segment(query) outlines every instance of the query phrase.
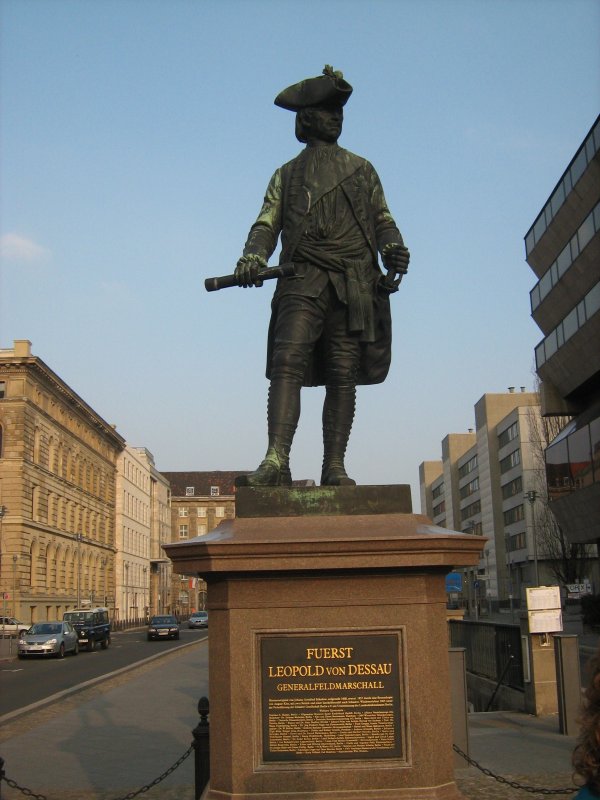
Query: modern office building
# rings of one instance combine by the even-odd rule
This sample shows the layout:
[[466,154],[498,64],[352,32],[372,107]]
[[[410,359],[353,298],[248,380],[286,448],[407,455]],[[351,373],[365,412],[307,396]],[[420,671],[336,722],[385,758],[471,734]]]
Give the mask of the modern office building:
[[551,508],[566,536],[574,543],[597,543],[600,536],[600,187],[600,116],[575,154],[525,237],[526,260],[538,279],[530,294],[532,316],[544,335],[535,352],[537,372],[541,380],[541,405],[544,416],[567,415],[572,418],[546,449],[546,469]]
[[8,612],[24,622],[61,618],[64,612],[85,602],[110,605],[115,589],[115,484],[117,459],[125,444],[124,439],[37,356],[32,355],[30,341],[16,340],[12,349],[0,349],[0,588]]
[[469,432],[448,434],[442,442],[442,460],[422,462],[420,469],[421,510],[439,526],[488,537],[478,570],[465,570],[462,599],[473,611],[476,606],[492,608],[518,606],[524,602],[526,587],[557,582],[551,569],[549,544],[553,531],[545,516],[545,473],[543,459],[544,446],[538,393],[518,391],[500,394],[486,394],[475,404],[475,429]]

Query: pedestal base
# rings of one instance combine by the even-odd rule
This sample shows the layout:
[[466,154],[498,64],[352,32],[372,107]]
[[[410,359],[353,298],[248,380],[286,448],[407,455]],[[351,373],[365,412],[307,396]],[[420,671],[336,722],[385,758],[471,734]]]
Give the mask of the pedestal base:
[[461,796],[454,782],[450,710],[445,575],[454,565],[476,565],[484,540],[434,527],[427,518],[409,513],[374,513],[369,515],[245,517],[225,522],[207,536],[166,548],[178,571],[203,575],[208,584],[210,701],[211,781],[205,800],[434,800],[458,800]]

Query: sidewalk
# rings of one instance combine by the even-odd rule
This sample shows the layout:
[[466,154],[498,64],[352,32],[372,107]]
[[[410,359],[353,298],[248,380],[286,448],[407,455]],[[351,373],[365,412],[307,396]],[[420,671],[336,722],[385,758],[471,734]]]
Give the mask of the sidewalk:
[[[197,700],[207,693],[207,644],[198,644],[114,677],[30,714],[0,722],[0,754],[5,760],[6,776],[21,785],[52,800],[112,800],[150,783],[179,759],[192,743],[192,730],[198,722]],[[508,780],[542,788],[565,788],[572,785],[570,760],[575,739],[559,735],[557,717],[537,718],[515,712],[476,713],[469,717],[470,756],[484,767]],[[466,766],[456,772],[457,783],[467,800],[521,800],[526,796],[537,798],[543,795],[515,789]],[[192,800],[194,792],[194,754],[160,784],[143,795],[151,800]],[[23,795],[3,783],[2,799],[15,800]]]

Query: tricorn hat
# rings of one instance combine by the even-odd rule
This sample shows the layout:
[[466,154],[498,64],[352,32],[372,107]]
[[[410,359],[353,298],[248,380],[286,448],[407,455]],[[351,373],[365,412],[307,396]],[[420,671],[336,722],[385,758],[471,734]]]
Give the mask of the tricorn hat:
[[324,104],[345,105],[353,90],[352,86],[344,80],[342,72],[333,70],[332,66],[326,65],[321,76],[307,79],[288,87],[278,94],[274,102],[277,106],[296,112],[304,108]]

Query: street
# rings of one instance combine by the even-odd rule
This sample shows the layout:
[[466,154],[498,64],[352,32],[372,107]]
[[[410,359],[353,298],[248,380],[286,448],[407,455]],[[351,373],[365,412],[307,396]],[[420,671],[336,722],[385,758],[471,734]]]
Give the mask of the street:
[[[114,798],[117,793],[135,790],[154,780],[178,760],[192,743],[192,731],[198,722],[197,704],[200,697],[208,694],[208,639],[205,631],[181,630],[180,642],[145,642],[145,630],[116,635],[116,651],[125,650],[139,655],[128,660],[138,662],[132,669],[113,675],[89,687],[25,714],[2,720],[0,732],[0,754],[5,760],[6,776],[18,784],[53,800],[86,800],[90,798]],[[46,666],[52,693],[58,684],[53,676],[62,670],[74,677],[78,661],[84,662],[88,655],[96,662],[110,653],[111,649],[56,661],[25,662],[23,672],[12,674],[17,687],[19,679],[34,680]],[[147,797],[192,798],[194,759],[192,755]],[[11,673],[2,672],[3,701],[6,705],[6,688],[12,680]],[[139,662],[140,651],[143,656],[162,653],[162,658]],[[16,790],[8,790],[6,797],[20,797]],[[2,667],[21,665],[16,661]]]
[[[0,661],[0,716],[35,703],[76,686],[166,651],[207,638],[207,630],[189,630],[184,623],[180,626],[180,640],[147,641],[145,628],[113,633],[110,647],[106,650],[97,648],[92,652],[82,651],[75,657],[69,655],[62,659],[42,657],[30,657],[8,661]],[[13,653],[16,652],[16,641],[13,640]]]

